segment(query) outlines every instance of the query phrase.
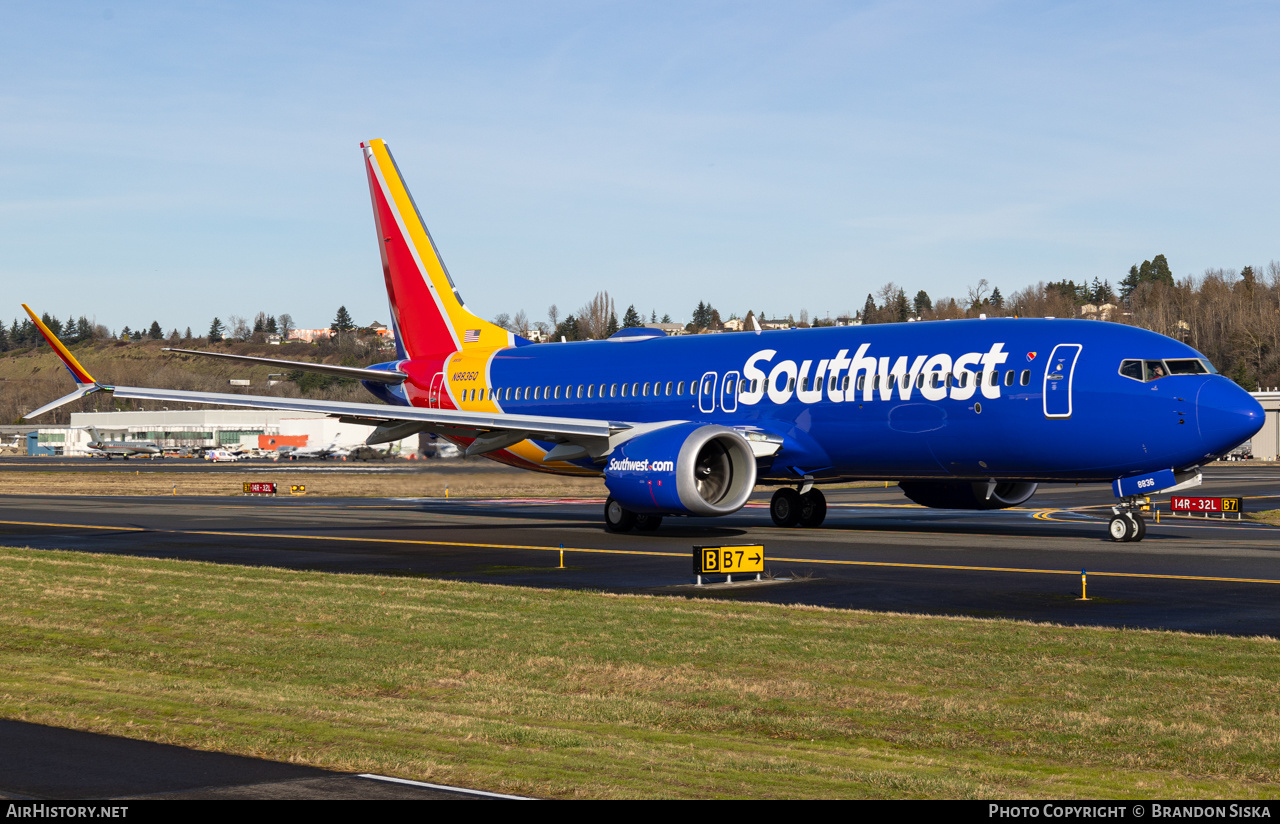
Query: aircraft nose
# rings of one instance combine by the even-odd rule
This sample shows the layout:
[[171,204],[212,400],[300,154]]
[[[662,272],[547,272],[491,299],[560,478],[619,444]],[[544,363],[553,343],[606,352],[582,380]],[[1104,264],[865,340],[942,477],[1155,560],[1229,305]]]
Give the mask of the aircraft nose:
[[1259,431],[1264,423],[1265,414],[1259,402],[1233,382],[1225,378],[1215,376],[1206,381],[1199,390],[1196,399],[1196,415],[1198,430],[1207,452],[1212,454],[1221,453],[1233,448],[1251,437]]

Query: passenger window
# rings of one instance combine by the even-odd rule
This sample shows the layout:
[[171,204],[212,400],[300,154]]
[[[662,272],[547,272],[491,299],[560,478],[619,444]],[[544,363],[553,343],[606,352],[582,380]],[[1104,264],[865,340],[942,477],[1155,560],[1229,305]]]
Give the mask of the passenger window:
[[676,393],[677,396],[683,396],[684,383],[685,382],[681,381],[677,384]]
[[643,397],[648,397],[649,391],[649,385],[647,382],[642,385],[641,393]]
[[859,375],[856,386],[856,391],[864,391],[865,385],[866,375]]
[[594,385],[587,385],[586,389],[587,393],[587,399],[593,398]]
[[671,396],[673,389],[673,384],[671,381],[667,381],[665,387],[665,396]]
[[560,399],[560,387],[556,386],[554,389],[554,399]]
[[916,388],[921,389],[924,387],[925,376],[923,373],[919,373],[917,377]]
[[637,396],[638,392],[639,384],[633,382],[631,391],[633,397]]
[[621,388],[621,397],[628,397],[628,385],[624,383]]
[[605,397],[605,384],[601,384],[599,387],[599,397]]
[[788,391],[794,391],[796,382],[796,378],[791,378],[788,382]]
[[948,372],[945,376],[945,381],[944,385],[948,389],[952,387],[955,377],[954,373]]
[[1014,370],[1009,370],[1005,372],[1004,383],[1005,386],[1012,386],[1014,381]]
[[1021,378],[1020,382],[1022,386],[1026,386],[1030,384],[1030,370],[1023,370],[1021,374]]
[[991,386],[996,386],[998,383],[998,372],[994,370],[989,372],[989,377],[988,384]]
[[541,387],[534,387],[534,399],[541,399]]
[[552,399],[552,389],[550,386],[546,386],[543,393],[543,399]]
[[577,390],[576,397],[579,399],[583,398],[584,394],[584,385],[578,385]]

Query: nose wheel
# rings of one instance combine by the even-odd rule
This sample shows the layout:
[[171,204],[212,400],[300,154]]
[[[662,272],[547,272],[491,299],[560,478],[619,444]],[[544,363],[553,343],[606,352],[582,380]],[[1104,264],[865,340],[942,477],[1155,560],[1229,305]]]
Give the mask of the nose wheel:
[[1148,504],[1148,499],[1126,499],[1113,508],[1113,516],[1110,520],[1108,530],[1113,541],[1120,542],[1133,542],[1140,541],[1146,536],[1147,526],[1141,510]]

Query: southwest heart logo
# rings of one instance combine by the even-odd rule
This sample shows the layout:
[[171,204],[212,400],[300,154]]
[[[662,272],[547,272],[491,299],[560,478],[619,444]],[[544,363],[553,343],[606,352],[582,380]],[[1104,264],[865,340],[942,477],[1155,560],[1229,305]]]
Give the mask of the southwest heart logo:
[[1038,353],[1034,352],[1027,352],[1026,358],[1028,362],[1034,361]]

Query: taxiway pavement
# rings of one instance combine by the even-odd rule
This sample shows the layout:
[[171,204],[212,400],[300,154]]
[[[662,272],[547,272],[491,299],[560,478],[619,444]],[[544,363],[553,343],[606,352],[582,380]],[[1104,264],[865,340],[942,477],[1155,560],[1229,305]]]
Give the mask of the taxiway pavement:
[[[1249,521],[1160,518],[1141,543],[1113,543],[1107,536],[1109,488],[1046,486],[1024,507],[988,512],[928,510],[910,504],[895,487],[830,490],[828,521],[819,529],[777,528],[770,522],[763,490],[737,515],[719,519],[667,519],[658,531],[614,535],[602,530],[602,501],[578,499],[322,499],[0,496],[0,544],[340,572],[441,577],[496,583],[810,604],[833,607],[1241,634],[1280,635],[1280,528]],[[691,587],[693,545],[764,544],[769,576],[791,579],[759,586]],[[1242,464],[1211,467],[1198,494],[1244,496],[1246,510],[1280,508],[1280,468]],[[1087,571],[1089,601],[1079,601],[1082,571]]]

